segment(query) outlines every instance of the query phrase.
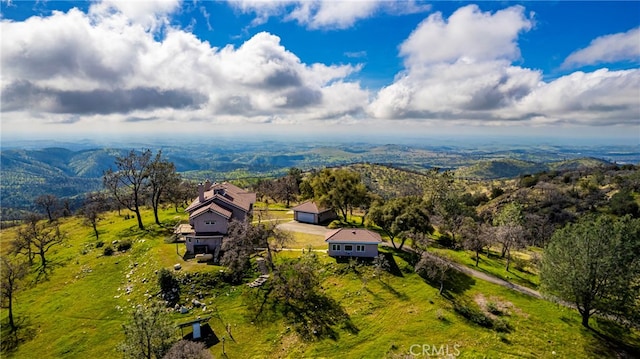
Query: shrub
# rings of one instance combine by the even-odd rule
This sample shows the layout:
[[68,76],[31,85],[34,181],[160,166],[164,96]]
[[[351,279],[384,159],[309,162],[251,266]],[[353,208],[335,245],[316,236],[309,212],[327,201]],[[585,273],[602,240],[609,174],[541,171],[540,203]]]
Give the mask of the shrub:
[[440,308],[436,310],[436,317],[438,320],[445,321],[446,323],[447,319],[444,312],[441,308]]
[[342,226],[342,224],[340,220],[334,220],[326,227],[330,229],[335,229],[343,227]]
[[104,242],[103,241],[99,241],[97,242],[96,243],[96,248],[100,248],[104,246]]
[[511,326],[505,319],[501,318],[497,318],[497,319],[493,321],[493,328],[496,332],[503,333],[508,333],[512,331],[512,327]]
[[162,298],[166,301],[168,306],[173,306],[179,301],[180,297],[180,286],[178,281],[173,272],[163,267],[158,273],[158,282],[161,292]]
[[455,242],[449,234],[445,233],[438,238],[437,243],[443,247],[445,248],[452,249],[456,246]]
[[207,349],[204,343],[199,342],[195,342],[188,340],[180,340],[172,346],[163,358],[170,359],[212,359],[213,357],[211,353]]
[[498,187],[492,187],[491,192],[491,199],[494,199],[504,194],[504,190],[502,188]]
[[129,239],[125,239],[120,241],[117,243],[117,250],[120,251],[125,251],[131,248],[132,244],[130,240]]
[[495,315],[500,315],[504,314],[502,312],[494,302],[488,302],[486,305],[487,311]]
[[520,178],[519,185],[520,188],[524,188],[531,187],[535,186],[538,182],[539,180],[539,176],[537,175],[525,175]]
[[540,262],[541,264],[541,259],[542,259],[540,254],[535,252],[531,254],[530,262],[535,268],[539,268]]
[[468,320],[481,326],[487,328],[493,328],[493,321],[488,317],[478,308],[469,303],[459,300],[453,302],[455,312],[461,315]]
[[516,256],[512,257],[513,267],[517,270],[521,272],[524,272],[528,264],[526,260]]
[[103,250],[103,255],[106,256],[111,256],[114,252],[113,248],[110,246],[105,246]]

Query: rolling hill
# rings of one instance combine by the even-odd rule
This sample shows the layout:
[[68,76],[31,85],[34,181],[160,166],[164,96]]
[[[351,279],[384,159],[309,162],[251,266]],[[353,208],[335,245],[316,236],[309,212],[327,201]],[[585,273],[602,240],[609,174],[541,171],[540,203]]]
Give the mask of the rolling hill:
[[[303,170],[360,163],[376,163],[417,173],[427,171],[432,168],[455,169],[458,177],[480,179],[509,178],[542,171],[572,169],[582,166],[598,166],[609,162],[594,157],[584,158],[590,154],[619,154],[625,159],[636,158],[633,152],[607,148],[590,150],[541,146],[525,149],[494,145],[476,148],[470,148],[448,145],[412,145],[355,143],[351,144],[337,143],[333,144],[300,142],[270,141],[237,141],[216,139],[216,141],[179,144],[156,144],[149,146],[141,144],[130,144],[135,149],[149,148],[155,152],[161,149],[164,157],[175,164],[178,171],[185,179],[199,181],[207,178],[213,181],[219,181],[250,177],[274,177],[284,174],[289,167],[297,167]],[[52,194],[61,198],[77,198],[87,192],[100,189],[103,171],[113,166],[115,156],[124,154],[132,148],[88,148],[86,144],[75,147],[58,147],[22,149],[16,147],[0,150],[0,194],[4,219],[9,211],[33,210],[33,200],[41,194]],[[398,175],[411,183],[415,182],[406,172],[394,175],[386,174],[387,181]],[[379,183],[375,186],[381,187],[385,183]]]

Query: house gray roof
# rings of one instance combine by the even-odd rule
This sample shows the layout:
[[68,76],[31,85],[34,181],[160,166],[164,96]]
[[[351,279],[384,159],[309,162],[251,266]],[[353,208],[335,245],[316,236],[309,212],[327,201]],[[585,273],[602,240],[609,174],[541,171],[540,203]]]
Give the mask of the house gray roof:
[[227,219],[231,218],[232,214],[232,212],[219,206],[215,203],[211,202],[208,206],[204,206],[191,213],[190,218],[194,218],[200,215],[209,211],[211,211],[217,213],[223,217]]
[[301,212],[319,214],[330,210],[330,209],[319,207],[315,202],[311,201],[307,201],[291,209],[295,212]]
[[200,201],[199,197],[194,199],[194,201],[184,210],[193,215],[197,209],[198,210],[212,202],[217,202],[218,205],[222,207],[234,206],[248,212],[251,210],[251,206],[256,200],[256,193],[246,191],[234,185],[227,182],[223,183],[214,183],[209,189],[204,192],[204,201]]
[[331,243],[331,242],[350,243],[369,243],[376,244],[382,242],[381,236],[377,233],[366,229],[350,228],[339,228],[326,233],[325,236],[325,241]]

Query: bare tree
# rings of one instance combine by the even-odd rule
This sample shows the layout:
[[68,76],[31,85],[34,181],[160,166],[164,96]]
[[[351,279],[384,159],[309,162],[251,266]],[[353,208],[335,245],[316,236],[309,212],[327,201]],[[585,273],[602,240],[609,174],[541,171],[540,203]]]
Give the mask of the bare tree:
[[44,210],[47,215],[49,222],[53,222],[57,210],[59,205],[59,200],[55,195],[49,194],[45,194],[47,195],[42,195],[36,198],[35,201],[36,206]]
[[155,305],[146,308],[139,306],[133,311],[132,316],[129,322],[123,326],[125,338],[124,342],[120,345],[120,349],[126,358],[133,358],[158,359],[162,358],[172,345],[174,328],[166,314],[163,307],[159,305]]
[[174,186],[169,186],[167,189],[167,196],[171,202],[174,206],[176,212],[178,212],[179,206],[188,206],[188,201],[192,199],[192,195],[196,190],[194,184],[188,181],[182,181]]
[[148,149],[139,154],[132,150],[125,157],[116,157],[115,162],[117,168],[116,172],[111,169],[104,172],[103,179],[104,186],[109,190],[118,203],[132,211],[136,214],[139,229],[145,229],[140,214],[140,206],[142,202],[142,193],[149,176],[149,168],[151,161],[151,151]]
[[12,244],[13,248],[13,252],[17,254],[23,254],[27,256],[29,266],[33,265],[33,262],[35,255],[32,244],[32,237],[29,233],[28,228],[35,227],[41,218],[37,215],[33,214],[28,216],[25,220],[26,226],[21,227],[18,231],[15,239]]
[[164,195],[167,194],[171,187],[177,187],[180,183],[180,176],[177,174],[175,166],[172,162],[162,159],[162,154],[160,150],[149,166],[149,187],[152,206],[154,214],[155,223],[159,225],[158,210],[160,203]]
[[302,172],[299,168],[291,167],[286,176],[274,179],[263,179],[258,182],[255,187],[261,198],[271,199],[275,201],[283,201],[288,208],[291,202],[297,199],[300,194],[300,184],[302,181]]
[[449,260],[433,253],[427,252],[423,252],[420,261],[417,263],[415,268],[417,273],[428,279],[439,283],[439,294],[442,294],[445,282],[449,279],[453,267]]
[[84,223],[91,226],[93,230],[97,241],[99,238],[99,233],[97,228],[97,224],[100,218],[100,214],[108,208],[105,197],[102,193],[98,192],[94,192],[87,194],[81,210],[81,214],[84,218]]
[[496,241],[502,245],[502,257],[506,259],[506,263],[505,268],[507,272],[509,271],[512,254],[511,255],[512,250],[516,250],[522,248],[524,244],[525,230],[523,226],[519,225],[508,224],[506,225],[502,225],[494,228],[495,237]]
[[496,225],[495,234],[496,241],[502,245],[502,250],[501,257],[506,259],[506,271],[509,271],[509,268],[511,260],[511,250],[523,247],[526,232],[523,226],[524,218],[521,205],[516,202],[511,202],[503,207],[494,219],[494,225]]
[[250,267],[250,259],[256,256],[260,250],[266,250],[267,254],[266,261],[270,268],[274,269],[273,257],[274,253],[280,250],[287,243],[291,240],[289,233],[277,229],[275,223],[271,222],[265,222],[254,225],[248,222],[233,221],[230,225],[228,233],[222,245],[222,250],[225,251],[220,263],[227,266],[233,281],[240,281]]
[[493,228],[486,224],[477,222],[470,217],[465,217],[461,230],[463,239],[462,245],[465,249],[473,251],[475,254],[475,265],[478,266],[479,262],[479,255],[482,250],[489,245],[493,234]]
[[15,259],[11,259],[6,256],[0,256],[0,294],[4,308],[8,308],[8,318],[11,331],[14,332],[17,328],[14,320],[13,309],[13,302],[15,293],[20,289],[21,281],[26,275],[28,270],[28,266],[27,262]]
[[[65,237],[57,225],[50,225],[40,222],[31,222],[18,232],[17,242],[20,247],[25,250],[31,255],[40,257],[40,265],[39,270],[41,273],[45,273],[47,268],[48,262],[46,255],[52,247],[63,243]],[[26,249],[22,247],[28,247]]]

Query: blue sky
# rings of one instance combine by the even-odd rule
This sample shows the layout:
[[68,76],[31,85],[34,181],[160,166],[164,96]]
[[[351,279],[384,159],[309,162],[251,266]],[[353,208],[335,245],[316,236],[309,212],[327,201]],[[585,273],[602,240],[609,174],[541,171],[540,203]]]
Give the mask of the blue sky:
[[329,134],[335,131],[381,136],[492,135],[526,137],[622,138],[637,142],[640,136],[640,2],[546,1],[527,2],[319,1],[127,1],[104,0],[91,2],[55,1],[2,1],[1,28],[1,125],[3,136],[98,136],[123,133],[156,134]]

